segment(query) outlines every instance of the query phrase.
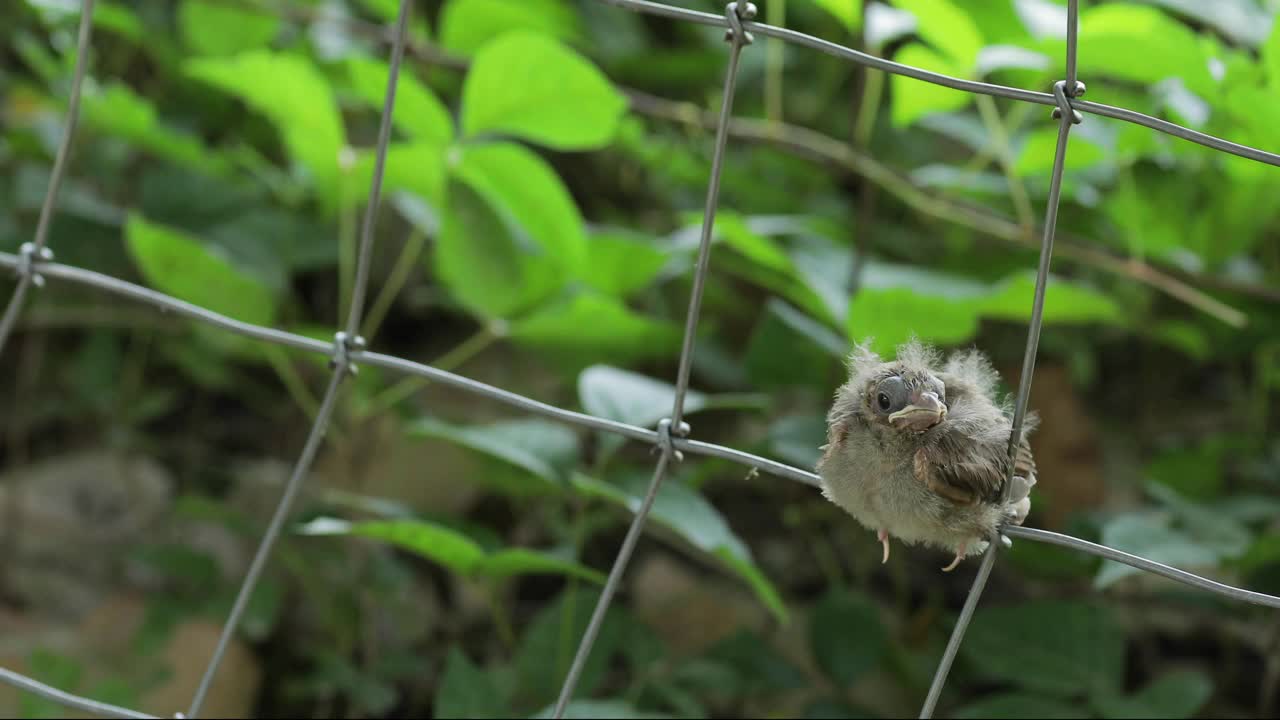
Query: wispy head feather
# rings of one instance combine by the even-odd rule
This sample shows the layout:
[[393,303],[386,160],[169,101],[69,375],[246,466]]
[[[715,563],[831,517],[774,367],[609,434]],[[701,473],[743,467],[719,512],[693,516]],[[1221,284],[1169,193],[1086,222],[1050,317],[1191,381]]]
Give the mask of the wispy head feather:
[[968,383],[981,394],[993,398],[999,382],[999,375],[987,357],[975,348],[956,352],[949,357],[943,370],[947,374],[957,377]]

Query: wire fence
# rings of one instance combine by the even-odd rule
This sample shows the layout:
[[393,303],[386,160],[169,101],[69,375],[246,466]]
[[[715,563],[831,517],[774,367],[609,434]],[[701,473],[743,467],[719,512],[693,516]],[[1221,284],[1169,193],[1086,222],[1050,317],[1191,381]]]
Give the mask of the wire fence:
[[[404,54],[411,0],[401,0],[391,39],[390,71],[380,121],[372,184],[360,234],[356,276],[348,316],[332,343],[236,320],[138,285],[88,270],[54,262],[46,239],[78,123],[81,86],[88,62],[94,0],[82,0],[77,49],[66,122],[33,240],[22,245],[18,254],[0,253],[0,266],[17,272],[17,285],[0,321],[0,353],[32,287],[43,287],[46,278],[93,287],[261,341],[330,356],[331,375],[318,412],[188,709],[174,716],[197,718],[225,653],[322,442],[344,378],[364,364],[449,385],[537,415],[654,445],[660,452],[652,478],[617,555],[557,700],[553,717],[562,717],[671,463],[683,461],[684,453],[720,458],[816,487],[820,484],[816,474],[735,449],[690,439],[691,427],[682,420],[708,263],[740,56],[756,34],[815,49],[853,63],[954,89],[1050,106],[1058,127],[1033,303],[1009,446],[1011,458],[1025,416],[1034,372],[1069,134],[1085,113],[1126,121],[1258,162],[1280,166],[1280,155],[1234,143],[1136,112],[1080,99],[1086,87],[1076,79],[1078,1],[1068,0],[1066,79],[1056,82],[1049,94],[951,77],[894,62],[784,28],[753,22],[757,10],[752,3],[729,2],[723,16],[639,0],[597,0],[629,10],[725,29],[729,53],[701,231],[671,414],[651,429],[571,411],[410,360],[369,351],[358,333],[369,277],[369,268],[400,65]],[[1017,538],[1056,545],[1115,561],[1232,599],[1280,609],[1280,598],[1226,585],[1160,563],[1074,537],[1032,528],[1008,526],[988,545],[919,715],[931,717],[954,659],[992,569],[999,548]],[[0,681],[68,707],[103,717],[145,718],[154,716],[68,693],[7,669],[0,669]]]

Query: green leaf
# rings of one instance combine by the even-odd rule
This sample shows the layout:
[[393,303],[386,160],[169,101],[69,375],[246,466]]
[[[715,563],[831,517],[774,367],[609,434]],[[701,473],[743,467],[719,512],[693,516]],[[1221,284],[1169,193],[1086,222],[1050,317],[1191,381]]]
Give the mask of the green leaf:
[[[717,216],[713,230],[714,238],[726,244],[757,265],[768,270],[788,274],[793,270],[792,261],[784,251],[776,245],[773,239],[758,232],[751,226],[749,219],[733,212],[722,212]],[[697,220],[697,228],[700,233],[701,216],[694,216]]]
[[1268,80],[1271,87],[1280,87],[1280,23],[1273,23],[1271,31],[1261,49],[1261,56]]
[[708,659],[715,660],[728,665],[746,680],[742,694],[765,691],[769,692],[784,691],[811,686],[811,679],[791,662],[786,655],[749,630],[742,630],[718,644],[708,655]]
[[470,55],[481,49],[491,40],[509,31],[524,30],[568,41],[577,39],[580,35],[578,15],[561,0],[450,0],[444,6],[441,19],[441,43],[444,48],[465,55]]
[[488,718],[510,716],[510,711],[502,701],[502,697],[489,674],[476,667],[464,653],[454,646],[449,651],[446,661],[444,673],[434,697],[433,716],[437,718]]
[[[797,257],[790,256],[780,242],[780,236],[798,235],[807,240],[814,240],[803,221],[788,217],[764,216],[746,217],[727,211],[719,214],[713,231],[713,242],[724,243],[735,252],[719,261],[721,267],[786,298],[811,315],[830,321],[842,313],[847,302],[847,273],[842,274],[834,287],[827,281],[833,272],[832,266],[848,261],[848,250],[829,243],[816,250],[803,244],[793,250]],[[701,215],[689,212],[686,216],[687,226],[675,236],[676,243],[695,249],[701,234]],[[819,272],[811,272],[809,265],[816,260],[827,265]],[[833,312],[833,304],[840,310]],[[838,296],[838,304],[832,301]]]
[[214,175],[227,175],[231,165],[223,156],[210,152],[198,138],[164,125],[158,118],[154,105],[147,99],[136,94],[131,88],[117,82],[112,82],[99,89],[85,88],[83,112],[86,125],[100,132],[117,136],[138,147],[183,166]]
[[483,318],[508,317],[531,307],[554,292],[565,282],[557,259],[538,249],[515,220],[493,208],[465,183],[451,181],[448,186],[443,224],[437,242],[433,266],[438,277],[461,305]]
[[318,517],[299,527],[299,534],[314,536],[333,535],[353,535],[383,541],[410,551],[435,562],[458,574],[471,574],[485,556],[485,551],[479,544],[459,531],[439,525],[413,520],[376,521],[360,523],[354,523],[327,517]]
[[958,719],[967,719],[980,720],[989,718],[995,720],[1020,720],[1024,719],[1069,720],[1088,716],[1087,712],[1065,701],[1030,693],[1011,692],[990,695],[957,709],[952,716]]
[[[909,126],[924,116],[954,111],[967,107],[972,100],[972,96],[967,93],[895,74],[890,80],[892,99],[890,116],[892,124],[899,128]],[[897,62],[952,76],[961,77],[966,75],[964,68],[951,59],[929,48],[916,44],[910,44],[901,48],[893,59]]]
[[1149,718],[1156,717],[1177,720],[1194,717],[1210,698],[1213,692],[1213,682],[1209,676],[1199,670],[1185,670],[1171,672],[1152,682],[1138,692],[1126,696],[1102,695],[1092,699],[1102,717],[1111,720],[1123,720],[1131,718]]
[[395,520],[354,523],[327,517],[319,517],[299,527],[299,534],[315,536],[330,535],[353,535],[383,541],[402,548],[444,566],[452,572],[462,575],[501,578],[524,574],[549,574],[571,576],[603,584],[605,577],[599,573],[574,562],[533,550],[514,548],[487,553],[479,544],[459,530],[419,520]]
[[[1044,320],[1046,324],[1115,323],[1122,321],[1122,314],[1118,304],[1098,291],[1082,285],[1072,283],[1050,276],[1045,294]],[[1035,285],[1035,273],[1029,270],[1009,276],[991,289],[993,293],[974,305],[981,316],[1024,322],[1029,318],[1034,299]]]
[[[424,200],[436,211],[446,206],[446,154],[448,146],[429,143],[394,144],[388,148],[383,178],[383,195],[388,196],[398,191],[408,192]],[[374,150],[358,151],[356,160],[348,176],[343,178],[343,203],[361,205],[367,201],[376,158]]]
[[[434,94],[415,77],[407,67],[402,67],[398,77],[393,115],[393,122],[396,128],[414,139],[441,146],[446,145],[453,140],[452,120],[446,108]],[[380,111],[384,104],[388,84],[389,68],[387,63],[366,57],[352,56],[347,62],[349,76],[352,87],[358,97],[369,107]]]
[[[850,306],[848,324],[849,337],[856,340],[874,337],[873,348],[881,352],[889,352],[913,335],[924,341],[940,344],[955,344],[969,339],[977,332],[979,319],[986,317],[1024,323],[1029,316],[1034,295],[1034,276],[1029,272],[1019,272],[991,286],[964,277],[926,269],[872,262],[867,265],[862,287]],[[1067,324],[1097,322],[1118,323],[1122,316],[1115,302],[1094,290],[1051,277],[1046,292],[1044,319],[1045,324]]]
[[[84,674],[84,667],[81,661],[68,656],[41,648],[32,651],[27,659],[30,674],[34,679],[69,692],[74,692],[78,689]],[[52,718],[65,717],[66,711],[57,703],[29,693],[23,693],[19,700],[22,718]]]
[[511,420],[476,426],[457,426],[432,418],[422,418],[409,424],[405,430],[410,436],[437,438],[458,444],[521,469],[553,485],[560,486],[563,469],[577,460],[578,442],[576,434],[565,426],[541,420]]
[[[1058,130],[1049,128],[1041,128],[1031,132],[1024,140],[1015,164],[1015,171],[1020,175],[1048,175],[1053,167]],[[1104,148],[1077,133],[1069,138],[1068,151],[1064,159],[1064,168],[1068,170],[1077,170],[1087,168],[1106,161],[1110,153]]]
[[[567,719],[584,720],[596,719],[605,720],[665,720],[673,716],[655,711],[640,710],[624,700],[577,700],[567,704],[562,717]],[[554,717],[554,706],[549,706],[534,716],[540,720]]]
[[[515,659],[519,704],[538,706],[553,701],[556,697],[599,597],[598,590],[581,588],[567,590],[554,602],[545,604],[525,629]],[[615,604],[606,611],[593,651],[586,660],[579,679],[578,694],[589,697],[603,678],[607,669],[620,652],[629,618],[625,610]]]
[[280,24],[279,17],[271,12],[241,8],[216,0],[183,0],[178,10],[178,23],[186,45],[196,53],[206,55],[228,55],[265,46],[276,36]]
[[781,417],[770,426],[768,437],[770,450],[784,461],[803,468],[814,468],[821,454],[820,448],[826,441],[827,426],[825,416],[821,414],[800,414]]
[[151,223],[137,214],[131,214],[125,226],[126,242],[130,253],[148,284],[179,299],[238,320],[259,325],[271,325],[275,315],[275,302],[271,291],[261,282],[236,268],[229,260],[182,232]]
[[[643,427],[652,426],[670,414],[673,405],[675,390],[673,385],[635,373],[606,365],[594,365],[585,369],[578,377],[579,400],[585,411],[593,415]],[[763,396],[751,394],[727,394],[710,395],[694,390],[687,390],[683,408],[686,415],[709,409],[735,409],[758,408],[768,399]]]
[[1280,566],[1280,533],[1261,534],[1251,545],[1238,562],[1240,569],[1247,574],[1252,573],[1273,565]]
[[835,590],[826,594],[817,604],[809,621],[809,642],[817,664],[838,687],[849,688],[859,677],[872,670],[880,663],[887,647],[887,636],[874,603],[859,593],[842,590]]
[[184,68],[188,75],[236,96],[272,121],[292,156],[304,166],[321,190],[332,198],[336,187],[339,154],[346,142],[343,124],[327,80],[308,59],[300,55],[263,51],[244,52],[229,58],[199,58],[186,61]]
[[626,100],[596,67],[567,47],[548,37],[522,31],[505,34],[486,45],[478,52],[466,79],[463,90],[462,128],[465,135],[471,137],[486,133],[508,134],[559,150],[581,150],[603,147],[612,140],[626,108]]
[[777,298],[770,298],[762,315],[749,339],[745,363],[755,385],[761,389],[780,386],[824,384],[846,354],[846,343],[843,338],[820,323]]
[[586,352],[590,357],[626,360],[649,357],[664,357],[675,353],[680,348],[681,330],[671,322],[648,317],[636,313],[614,298],[584,292],[576,294],[570,299],[543,307],[526,317],[512,323],[508,335],[515,340],[534,347],[556,351],[567,351],[577,357]]
[[1081,693],[1092,695],[1113,691],[1118,688],[1123,677],[1125,641],[1123,632],[1109,610],[1104,607],[1076,602],[1037,601],[1011,607],[985,607],[977,611],[962,648],[973,668],[983,675],[1007,681],[1027,690],[1044,693],[1057,697],[1071,697]]
[[1145,469],[1145,475],[1182,494],[1199,501],[1207,501],[1219,495],[1223,485],[1224,466],[1229,448],[1222,438],[1213,438],[1189,447],[1181,446],[1163,452],[1148,463]]
[[[947,0],[895,0],[895,5],[912,13],[917,21],[916,31],[918,35],[952,61],[953,66],[959,69],[958,76],[968,76],[974,68],[978,54],[984,44],[982,34],[966,10]],[[900,58],[899,62],[914,64]]]
[[[1105,4],[1086,9],[1080,16],[1078,67],[1082,76],[1105,76],[1153,85],[1170,77],[1180,77],[1190,90],[1204,97],[1213,97],[1217,84],[1210,75],[1208,60],[1195,33],[1184,24],[1156,8],[1131,4]],[[1064,47],[1064,43],[1060,39],[1054,43],[1054,49]],[[1049,51],[1051,57],[1062,57],[1062,53]]]
[[[1150,513],[1120,515],[1103,526],[1101,541],[1104,545],[1184,570],[1193,571],[1200,568],[1217,566],[1221,554],[1188,533],[1171,527],[1171,520],[1167,515]],[[1100,590],[1124,578],[1142,572],[1128,565],[1107,560],[1102,563],[1093,585]]]
[[616,231],[599,231],[591,234],[587,247],[589,273],[585,273],[584,281],[591,287],[605,294],[620,297],[626,296],[649,285],[668,262],[669,252],[655,243],[651,237]]
[[[672,532],[695,548],[716,558],[749,583],[759,598],[780,621],[786,622],[786,609],[775,588],[756,567],[748,547],[729,527],[722,514],[697,491],[674,479],[668,479],[661,487],[652,507],[650,516],[652,521]],[[624,507],[633,513],[637,512],[647,491],[650,478],[646,475],[629,475],[619,484],[607,483],[576,473],[571,477],[574,487],[584,493]]]
[[601,573],[572,561],[544,553],[521,548],[513,548],[492,553],[481,561],[476,570],[478,574],[499,578],[522,574],[555,574],[575,577],[602,585],[606,582],[606,577]]
[[814,0],[817,5],[825,10],[841,23],[849,32],[853,32],[861,24],[863,0]]
[[525,148],[508,142],[464,146],[458,153],[451,171],[471,192],[462,191],[458,183],[451,183],[445,225],[437,246],[437,272],[463,304],[483,315],[507,317],[536,304],[582,272],[587,252],[582,219],[570,194],[552,168],[540,156]]

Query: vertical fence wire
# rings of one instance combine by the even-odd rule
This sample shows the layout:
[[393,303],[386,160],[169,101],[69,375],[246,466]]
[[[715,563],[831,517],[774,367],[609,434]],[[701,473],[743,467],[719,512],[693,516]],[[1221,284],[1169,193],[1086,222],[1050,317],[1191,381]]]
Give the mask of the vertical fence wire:
[[[1227,141],[1129,110],[1078,100],[1085,86],[1076,79],[1078,1],[1069,0],[1065,78],[1048,94],[953,78],[886,60],[790,30],[752,22],[756,9],[751,3],[729,3],[723,17],[642,0],[598,0],[636,11],[724,28],[731,46],[716,134],[696,268],[694,272],[671,416],[660,422],[656,431],[562,409],[409,360],[365,351],[363,339],[357,335],[368,285],[373,241],[411,0],[401,0],[393,35],[387,89],[380,118],[374,172],[360,238],[355,279],[348,316],[331,345],[280,330],[243,323],[155,291],[90,271],[54,263],[47,247],[48,233],[79,119],[80,91],[88,60],[94,1],[83,0],[67,117],[33,241],[23,245],[18,255],[0,253],[0,266],[18,271],[18,284],[0,322],[0,352],[12,330],[30,285],[40,286],[46,276],[99,288],[258,340],[330,355],[332,371],[321,407],[244,581],[186,716],[197,717],[228,646],[322,442],[342,381],[358,362],[437,380],[554,419],[651,443],[660,453],[651,483],[623,541],[557,700],[554,717],[562,717],[671,463],[682,460],[682,451],[724,458],[810,485],[818,485],[813,473],[727,447],[688,439],[689,429],[683,415],[706,276],[740,53],[756,33],[815,49],[869,67],[960,90],[1052,106],[1059,125],[1033,304],[1009,443],[1010,475],[1028,404],[1040,333],[1070,127],[1081,122],[1081,111],[1132,122],[1215,149],[1273,165],[1280,165],[1280,155]],[[1116,561],[1236,600],[1280,609],[1280,598],[1233,587],[1143,558],[1065,535],[1012,525],[990,541],[935,675],[919,717],[931,718],[955,657],[993,567],[998,544],[1009,536],[1057,545]],[[70,708],[108,717],[144,718],[152,716],[61,691],[10,670],[0,669],[0,681]],[[1004,491],[1006,499],[1012,478],[1007,477]]]
[[320,406],[302,450],[240,588],[227,621],[222,628],[220,637],[191,702],[187,717],[197,718],[231,640],[237,630],[252,594],[289,516],[295,499],[313,463],[333,413],[341,383],[347,375],[356,372],[350,353],[364,349],[364,340],[357,335],[367,288],[376,218],[380,205],[380,196],[399,73],[412,0],[400,0],[386,91],[381,115],[374,170],[361,233],[355,283],[344,331],[339,331],[335,336],[330,378]]
[[729,123],[736,86],[739,58],[743,47],[752,42],[752,36],[743,29],[742,23],[755,17],[757,10],[753,3],[729,2],[724,15],[729,24],[725,38],[730,47],[702,222],[699,251],[694,273],[673,401],[671,417],[660,421],[658,447],[661,453],[645,496],[635,515],[613,564],[605,586],[597,602],[557,699],[553,716],[557,720],[563,717],[609,607],[620,583],[672,460],[682,460],[682,455],[673,446],[672,433],[684,438],[691,430],[683,420],[684,402],[687,392],[706,275],[709,267],[710,253]]
[[[1071,86],[1065,81],[1055,82],[1054,93],[1059,105],[1052,113],[1059,123],[1036,280],[1032,310],[1008,448],[1006,480],[1001,495],[1002,503],[1008,500],[1015,470],[1015,458],[1022,440],[1022,428],[1026,415],[1042,324],[1045,296],[1056,228],[1065,160],[1071,126],[1082,121],[1081,115],[1072,107],[1070,98],[1082,94],[1084,87],[1075,79],[1078,0],[1068,0],[1068,36],[1066,57],[1067,73]],[[1002,537],[992,537],[942,657],[921,710],[920,718],[931,718],[964,636],[991,572]]]
[[38,272],[38,263],[52,260],[53,254],[46,244],[61,184],[65,174],[80,115],[81,90],[89,59],[94,0],[83,0],[80,16],[76,50],[77,55],[70,88],[66,124],[56,154],[47,189],[42,204],[33,242],[24,244],[19,252],[23,262],[18,269],[19,275],[17,285],[0,321],[0,349],[1,353],[23,306],[26,295],[32,285],[40,286],[44,282]]

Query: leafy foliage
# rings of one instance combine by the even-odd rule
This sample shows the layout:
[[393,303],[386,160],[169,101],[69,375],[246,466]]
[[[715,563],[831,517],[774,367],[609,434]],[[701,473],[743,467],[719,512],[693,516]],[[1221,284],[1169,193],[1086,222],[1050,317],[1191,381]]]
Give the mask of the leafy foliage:
[[[374,349],[453,371],[545,403],[651,429],[670,413],[704,211],[725,54],[720,30],[631,13],[593,0],[443,0],[413,5],[378,207],[367,207],[389,67],[383,30],[399,16],[399,0],[99,2],[80,131],[49,239],[60,260],[126,279],[238,320],[328,340],[349,306],[363,222],[377,219],[363,334]],[[840,59],[763,39],[743,51],[703,300],[683,411],[696,436],[811,469],[827,436],[823,419],[851,344],[866,340],[886,354],[907,338],[988,351],[1010,389],[1020,365],[1057,129],[1047,111],[858,68]],[[548,716],[619,545],[653,478],[650,447],[519,413],[367,366],[343,385],[321,456],[241,631],[265,659],[263,711],[323,715]],[[1280,592],[1277,297],[1280,176],[1275,169],[1091,115],[1071,133],[1054,258],[1032,405],[1045,418],[1034,445],[1042,470],[1030,522],[1262,591]],[[566,717],[887,717],[915,714],[969,579],[939,576],[930,550],[901,548],[883,568],[873,536],[812,490],[692,454],[671,467]],[[300,357],[54,282],[33,304],[14,344],[44,349],[3,354],[5,458],[35,457],[87,442],[153,456],[182,473],[173,515],[201,532],[154,532],[130,546],[119,581],[145,583],[146,613],[126,672],[49,651],[27,658],[39,680],[132,706],[171,674],[160,648],[187,617],[222,619],[280,488],[236,466],[241,456],[295,458],[328,377],[324,357]],[[991,581],[940,709],[955,717],[1187,717],[1248,712],[1268,657],[1262,616],[1146,578],[1129,567],[1019,541]],[[1280,28],[1273,3],[1083,2],[1078,67],[1089,97],[1274,151],[1280,134]],[[1066,72],[1063,3],[1044,0],[818,0],[764,8],[786,26],[936,73],[1045,91]],[[11,251],[33,234],[67,107],[76,3],[23,0],[1,10],[0,249]],[[25,716],[53,716],[55,707],[24,697]]]

